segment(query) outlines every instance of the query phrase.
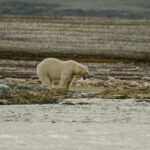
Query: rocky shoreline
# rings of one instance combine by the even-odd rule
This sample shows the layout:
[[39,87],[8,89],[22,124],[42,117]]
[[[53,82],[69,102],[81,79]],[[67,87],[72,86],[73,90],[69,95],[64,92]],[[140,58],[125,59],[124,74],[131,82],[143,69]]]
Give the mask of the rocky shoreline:
[[6,85],[10,87],[10,90],[3,93],[8,93],[0,96],[0,105],[23,104],[33,104],[58,103],[66,99],[94,98],[105,99],[134,99],[138,101],[150,101],[150,64],[143,62],[127,62],[129,63],[121,62],[107,62],[99,63],[81,62],[89,68],[89,72],[93,74],[93,78],[85,80],[78,77],[74,79],[70,91],[52,90],[50,91],[47,87],[43,87],[41,83],[38,79],[36,73],[36,67],[39,61],[8,60],[0,60],[0,85]]
[[145,81],[133,81],[116,79],[112,77],[108,77],[108,79],[106,80],[90,79],[85,80],[79,79],[75,79],[72,84],[71,89],[72,90],[67,91],[55,89],[56,90],[50,90],[46,87],[42,86],[38,79],[20,79],[8,78],[1,80],[0,81],[1,85],[2,83],[8,85],[11,89],[9,93],[2,96],[1,96],[0,100],[0,104],[6,105],[13,104],[43,104],[47,103],[51,104],[54,103],[58,103],[65,99],[69,99],[90,98],[111,99],[135,99],[138,101],[150,101],[150,83],[149,78]]

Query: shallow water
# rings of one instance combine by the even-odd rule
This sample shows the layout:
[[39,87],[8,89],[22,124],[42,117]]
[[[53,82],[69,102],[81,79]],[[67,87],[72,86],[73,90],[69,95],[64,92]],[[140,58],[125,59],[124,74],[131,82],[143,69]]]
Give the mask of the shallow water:
[[81,99],[79,100],[65,100],[59,104],[39,105],[20,105],[0,106],[0,150],[25,150],[29,149],[36,150],[60,150],[58,149],[65,150],[92,150],[90,149],[97,150],[135,150],[150,150],[150,103],[146,102],[137,102],[133,100],[112,100],[90,99]]

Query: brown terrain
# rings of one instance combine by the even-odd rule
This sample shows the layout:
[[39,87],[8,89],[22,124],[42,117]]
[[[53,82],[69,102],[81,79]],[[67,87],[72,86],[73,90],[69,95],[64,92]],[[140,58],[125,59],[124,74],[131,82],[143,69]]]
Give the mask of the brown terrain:
[[[150,21],[144,20],[128,20],[106,19],[82,17],[0,17],[0,83],[9,85],[12,89],[9,95],[4,96],[0,100],[0,104],[19,104],[42,103],[54,103],[66,98],[93,98],[116,99],[136,99],[139,101],[144,100],[149,101],[150,97],[150,62],[149,64],[150,56]],[[71,91],[50,91],[45,87],[43,87],[37,78],[36,73],[36,66],[42,59],[48,57],[56,57],[62,59],[74,59],[88,66],[91,73],[94,77],[85,81],[79,78],[75,79],[71,87]]]

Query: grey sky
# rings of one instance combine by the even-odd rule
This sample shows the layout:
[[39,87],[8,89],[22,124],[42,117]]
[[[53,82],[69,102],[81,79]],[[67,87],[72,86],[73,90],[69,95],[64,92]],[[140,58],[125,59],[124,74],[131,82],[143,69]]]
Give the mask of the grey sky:
[[146,18],[150,19],[150,0],[0,0],[0,15],[23,15],[52,16],[72,16],[70,15],[77,16],[90,16],[109,17],[130,18]]

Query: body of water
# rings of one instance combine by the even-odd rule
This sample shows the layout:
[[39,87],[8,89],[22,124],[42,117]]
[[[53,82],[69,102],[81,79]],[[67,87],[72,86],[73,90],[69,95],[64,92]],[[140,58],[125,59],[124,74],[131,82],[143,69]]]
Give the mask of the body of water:
[[0,106],[0,150],[41,150],[85,150],[85,149],[90,150],[101,150],[99,149],[108,150],[150,150],[150,103],[146,102],[137,102],[133,100],[112,100],[90,99],[81,99],[79,100],[65,100],[59,104],[41,105],[20,105]]

